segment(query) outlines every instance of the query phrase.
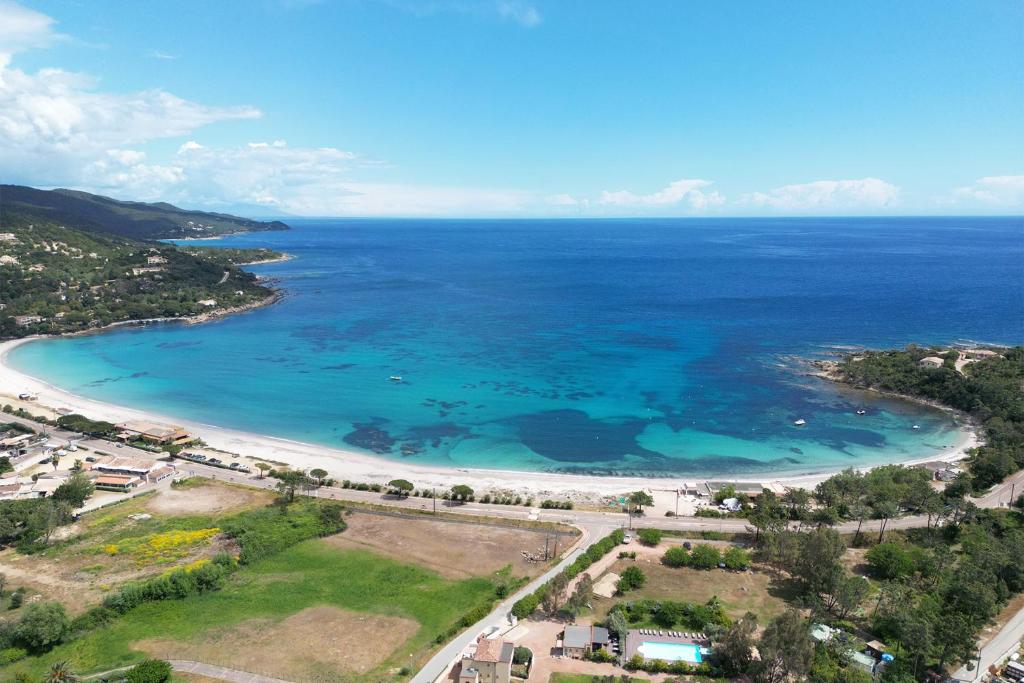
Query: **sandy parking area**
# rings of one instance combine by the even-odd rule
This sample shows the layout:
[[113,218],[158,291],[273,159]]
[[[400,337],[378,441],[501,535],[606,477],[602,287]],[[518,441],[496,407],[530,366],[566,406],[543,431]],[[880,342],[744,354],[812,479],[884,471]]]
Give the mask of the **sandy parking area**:
[[415,621],[403,618],[354,612],[335,607],[319,606],[303,610],[278,622],[262,619],[249,620],[231,628],[203,634],[201,638],[194,641],[151,639],[137,643],[136,647],[156,657],[199,661],[298,682],[335,679],[337,674],[362,674],[376,667],[416,632],[419,626]]
[[[511,564],[515,575],[539,575],[544,568],[543,564],[526,562],[520,551],[536,552],[543,551],[546,538],[553,549],[555,541],[549,535],[539,531],[486,524],[459,523],[448,521],[372,514],[356,510],[346,520],[349,526],[345,533],[329,537],[326,542],[341,548],[359,548],[368,549],[403,562],[412,563],[431,569],[448,578],[458,579],[491,574]],[[572,544],[573,540],[564,535],[558,539],[560,551]]]

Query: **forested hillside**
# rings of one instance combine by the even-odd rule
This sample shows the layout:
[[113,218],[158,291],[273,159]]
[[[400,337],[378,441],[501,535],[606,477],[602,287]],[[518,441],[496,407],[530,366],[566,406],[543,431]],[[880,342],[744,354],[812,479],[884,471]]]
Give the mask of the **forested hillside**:
[[35,334],[76,332],[124,321],[214,314],[259,304],[272,296],[274,291],[258,282],[255,275],[239,268],[234,264],[277,258],[282,255],[266,250],[236,250],[211,256],[203,250],[185,250],[168,244],[140,242],[111,235],[95,234],[6,212],[0,226],[0,338],[15,338]]
[[70,226],[90,232],[106,233],[140,239],[201,238],[241,232],[290,229],[280,221],[258,221],[224,214],[184,210],[167,203],[148,203],[123,201],[79,191],[66,189],[44,190],[14,185],[0,185],[0,224],[8,219],[8,214],[30,217],[40,221]]
[[[999,349],[997,353],[957,367],[958,350],[940,350],[911,346],[904,350],[863,352],[846,356],[838,366],[839,378],[861,388],[872,388],[931,400],[969,414],[983,426],[988,443],[977,450],[970,461],[972,482],[976,490],[982,490],[1000,481],[1009,474],[1024,467],[1024,347]],[[927,357],[943,358],[943,366],[934,368],[925,366],[920,362]]]

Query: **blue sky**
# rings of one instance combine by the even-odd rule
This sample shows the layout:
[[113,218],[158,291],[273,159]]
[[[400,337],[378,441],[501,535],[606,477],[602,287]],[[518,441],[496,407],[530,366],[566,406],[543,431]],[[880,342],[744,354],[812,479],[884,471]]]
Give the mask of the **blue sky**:
[[1020,214],[1024,208],[1024,2],[916,2],[552,2],[517,0],[251,0],[247,2],[0,1],[0,173],[5,182],[78,187],[117,196],[268,214],[494,216],[908,214]]

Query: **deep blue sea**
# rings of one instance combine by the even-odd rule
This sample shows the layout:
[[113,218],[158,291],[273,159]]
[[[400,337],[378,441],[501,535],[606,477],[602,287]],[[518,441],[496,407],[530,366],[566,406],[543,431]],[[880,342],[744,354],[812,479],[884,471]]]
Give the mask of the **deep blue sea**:
[[465,467],[628,474],[715,475],[806,472],[839,466],[872,464],[942,453],[957,435],[947,415],[900,402],[844,391],[799,373],[791,356],[820,357],[836,347],[884,347],[969,340],[1010,344],[1024,342],[1024,222],[1018,218],[833,218],[825,219],[609,220],[293,220],[293,231],[242,235],[210,243],[225,246],[265,246],[295,255],[289,262],[253,268],[276,280],[287,296],[277,305],[201,326],[170,324],[32,343],[11,354],[14,366],[79,394],[207,423],[374,453],[381,457]]

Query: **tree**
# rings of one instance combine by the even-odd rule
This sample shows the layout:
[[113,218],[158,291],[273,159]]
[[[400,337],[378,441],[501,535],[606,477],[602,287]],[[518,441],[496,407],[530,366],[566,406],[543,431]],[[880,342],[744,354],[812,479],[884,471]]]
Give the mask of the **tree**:
[[555,613],[561,605],[566,591],[568,587],[568,580],[564,573],[559,572],[548,583],[542,599],[542,606],[545,611],[549,613]]
[[259,478],[262,479],[266,476],[266,472],[273,469],[271,465],[267,463],[263,462],[258,462],[254,465],[260,472]]
[[690,560],[690,553],[684,546],[672,546],[666,550],[662,558],[661,562],[667,566],[677,568],[687,566]]
[[290,503],[294,501],[296,490],[301,487],[307,486],[310,480],[306,474],[300,471],[294,470],[286,470],[277,475],[279,480],[276,486],[277,489],[284,499],[285,503]]
[[310,470],[309,475],[311,477],[316,481],[317,485],[323,485],[323,481],[328,477],[328,471],[318,468]]
[[759,542],[762,534],[769,533],[775,533],[785,528],[786,510],[779,501],[775,493],[769,490],[765,489],[759,497],[755,500],[753,508],[750,512],[748,518],[755,531],[755,543]]
[[414,490],[414,486],[410,481],[403,479],[394,479],[389,482],[388,486],[397,491],[400,497],[406,497]]
[[667,629],[673,628],[685,615],[684,605],[680,603],[672,601],[665,601],[653,616],[653,620],[660,626]]
[[629,495],[628,500],[632,510],[636,512],[642,513],[644,506],[648,506],[653,505],[654,501],[652,496],[645,491],[641,490],[633,492]]
[[521,646],[515,646],[513,653],[513,664],[520,665],[528,664],[532,658],[532,652],[529,648]]
[[851,613],[858,608],[869,593],[870,585],[867,580],[859,576],[847,576],[837,582],[832,595],[833,601],[831,607],[835,609],[839,618],[844,619]]
[[609,614],[606,623],[607,628],[613,633],[621,638],[625,637],[629,629],[628,621],[620,609],[613,609]]
[[690,561],[690,565],[695,568],[708,570],[717,567],[721,560],[721,553],[717,547],[706,544],[701,544],[694,547],[691,552]]
[[587,607],[590,603],[593,597],[593,581],[591,577],[588,573],[584,573],[578,578],[576,586],[572,594],[567,601],[565,608],[568,612],[574,616]]
[[642,571],[636,566],[628,566],[622,573],[619,580],[616,583],[616,590],[620,593],[624,593],[630,590],[638,589],[644,585],[646,581],[646,577]]
[[75,473],[55,489],[52,495],[53,500],[59,502],[66,502],[71,508],[78,508],[83,506],[86,499],[91,496],[95,488],[93,483],[82,473]]
[[806,517],[810,505],[811,495],[806,489],[800,488],[789,489],[784,495],[783,499],[788,508],[789,518],[795,521],[803,521]]
[[762,683],[779,683],[791,679],[801,680],[811,668],[815,648],[808,624],[796,610],[788,610],[769,623],[761,637],[759,644],[761,660],[756,672],[756,679]]
[[14,469],[9,456],[0,456],[0,475],[13,471]]
[[656,546],[661,542],[662,536],[662,531],[657,529],[645,528],[640,530],[636,533],[641,544],[652,547]]
[[474,491],[470,486],[463,484],[454,485],[450,490],[452,500],[467,501],[471,500],[474,495]]
[[881,499],[872,504],[872,508],[875,518],[881,520],[878,541],[879,543],[883,542],[885,529],[889,520],[899,514],[899,508],[895,501],[888,499]]
[[60,661],[53,663],[44,678],[44,683],[77,683],[81,680],[71,669],[68,661]]
[[59,643],[68,633],[70,626],[70,621],[63,606],[59,603],[53,602],[43,602],[30,605],[15,628],[15,638],[29,649],[35,652],[44,652]]
[[910,575],[914,572],[916,565],[915,559],[909,550],[898,543],[889,540],[888,542],[880,543],[869,550],[866,555],[867,563],[871,574],[877,578],[890,580],[903,578]]
[[715,644],[715,651],[724,673],[731,678],[750,672],[752,659],[752,649],[755,645],[754,638],[757,627],[756,616],[748,611],[743,617],[724,630]]

